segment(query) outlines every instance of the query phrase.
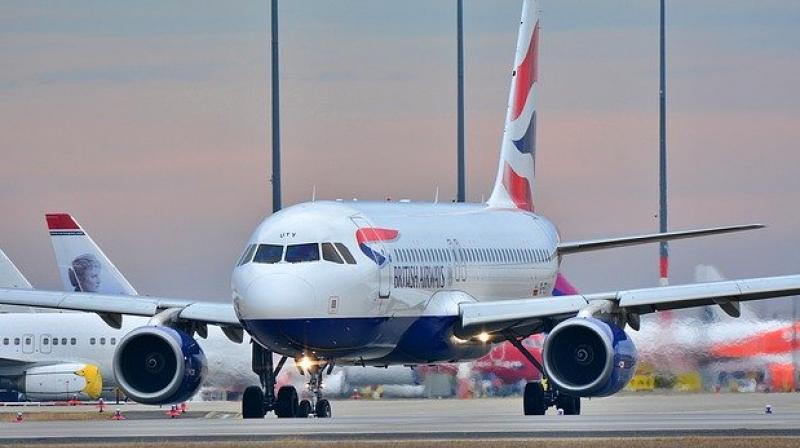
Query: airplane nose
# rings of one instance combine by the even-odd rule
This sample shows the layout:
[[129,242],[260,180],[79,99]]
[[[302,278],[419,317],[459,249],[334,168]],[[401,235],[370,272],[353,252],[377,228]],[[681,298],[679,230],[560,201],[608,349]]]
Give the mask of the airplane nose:
[[244,317],[248,319],[291,319],[300,318],[314,308],[315,295],[313,286],[305,280],[298,276],[290,274],[267,274],[259,277],[251,282],[242,298],[241,311]]

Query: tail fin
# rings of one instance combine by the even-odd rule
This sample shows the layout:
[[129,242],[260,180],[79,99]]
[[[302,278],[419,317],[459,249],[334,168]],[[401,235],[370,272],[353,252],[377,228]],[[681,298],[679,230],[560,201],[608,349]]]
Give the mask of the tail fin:
[[69,214],[60,213],[56,214],[47,214],[46,218],[59,270],[65,290],[111,294],[138,295],[136,291],[92,239]]
[[535,101],[537,96],[539,35],[539,11],[535,0],[524,0],[517,44],[516,54],[501,149],[498,171],[493,191],[488,203],[492,207],[518,208],[533,212],[534,206],[534,185],[536,137],[536,120]]
[[24,276],[2,250],[0,250],[0,287],[5,288],[32,289],[32,285]]

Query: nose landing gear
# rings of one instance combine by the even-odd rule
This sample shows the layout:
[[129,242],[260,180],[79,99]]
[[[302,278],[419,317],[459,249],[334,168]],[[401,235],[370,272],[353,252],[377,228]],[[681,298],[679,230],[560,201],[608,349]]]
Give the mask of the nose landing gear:
[[330,402],[326,399],[322,398],[322,385],[324,373],[330,374],[334,366],[332,362],[326,362],[323,366],[318,362],[308,362],[307,357],[302,361],[298,362],[298,367],[308,373],[310,377],[307,386],[312,395],[312,400],[303,400],[310,412],[306,416],[310,414],[313,408],[313,414],[318,418],[328,418],[332,415]]
[[282,357],[277,365],[273,367],[272,352],[253,342],[252,347],[252,369],[259,377],[261,386],[251,386],[245,389],[242,402],[242,415],[244,419],[250,419],[263,418],[268,412],[273,411],[278,418],[304,418],[314,414],[317,418],[326,418],[331,417],[331,407],[329,401],[322,398],[322,383],[323,373],[330,374],[333,368],[333,362],[326,362],[323,366],[306,358],[295,361],[301,374],[309,373],[308,389],[312,392],[311,400],[306,399],[299,401],[297,391],[294,386],[282,386],[275,395],[276,378],[287,360],[286,356]]

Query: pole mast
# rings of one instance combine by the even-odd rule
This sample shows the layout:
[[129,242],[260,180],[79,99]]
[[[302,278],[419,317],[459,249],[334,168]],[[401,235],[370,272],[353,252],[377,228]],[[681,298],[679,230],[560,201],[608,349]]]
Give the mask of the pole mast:
[[271,0],[271,90],[272,98],[271,105],[272,127],[272,175],[271,179],[272,187],[272,203],[273,213],[278,211],[282,208],[281,197],[281,172],[280,149],[280,117],[279,76],[278,7],[278,0]]

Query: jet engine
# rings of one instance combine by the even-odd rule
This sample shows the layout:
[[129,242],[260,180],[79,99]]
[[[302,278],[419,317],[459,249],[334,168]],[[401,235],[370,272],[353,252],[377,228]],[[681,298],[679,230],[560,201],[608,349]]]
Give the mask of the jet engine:
[[76,396],[80,399],[96,399],[102,394],[103,382],[99,368],[94,364],[71,363],[56,364],[30,367],[23,374],[0,378],[0,388],[12,390],[25,394],[25,398],[29,400],[42,401],[69,400]]
[[207,369],[206,357],[197,341],[182,331],[167,326],[144,326],[131,331],[121,340],[114,355],[113,368],[117,383],[127,396],[137,402],[148,404],[168,404],[186,401],[198,391],[206,375]]
[[635,371],[637,356],[635,345],[625,332],[616,325],[593,318],[576,317],[566,320],[555,327],[546,338],[543,350],[544,367],[550,380],[561,390],[573,396],[592,397],[599,397],[611,395],[623,389],[632,377]]

